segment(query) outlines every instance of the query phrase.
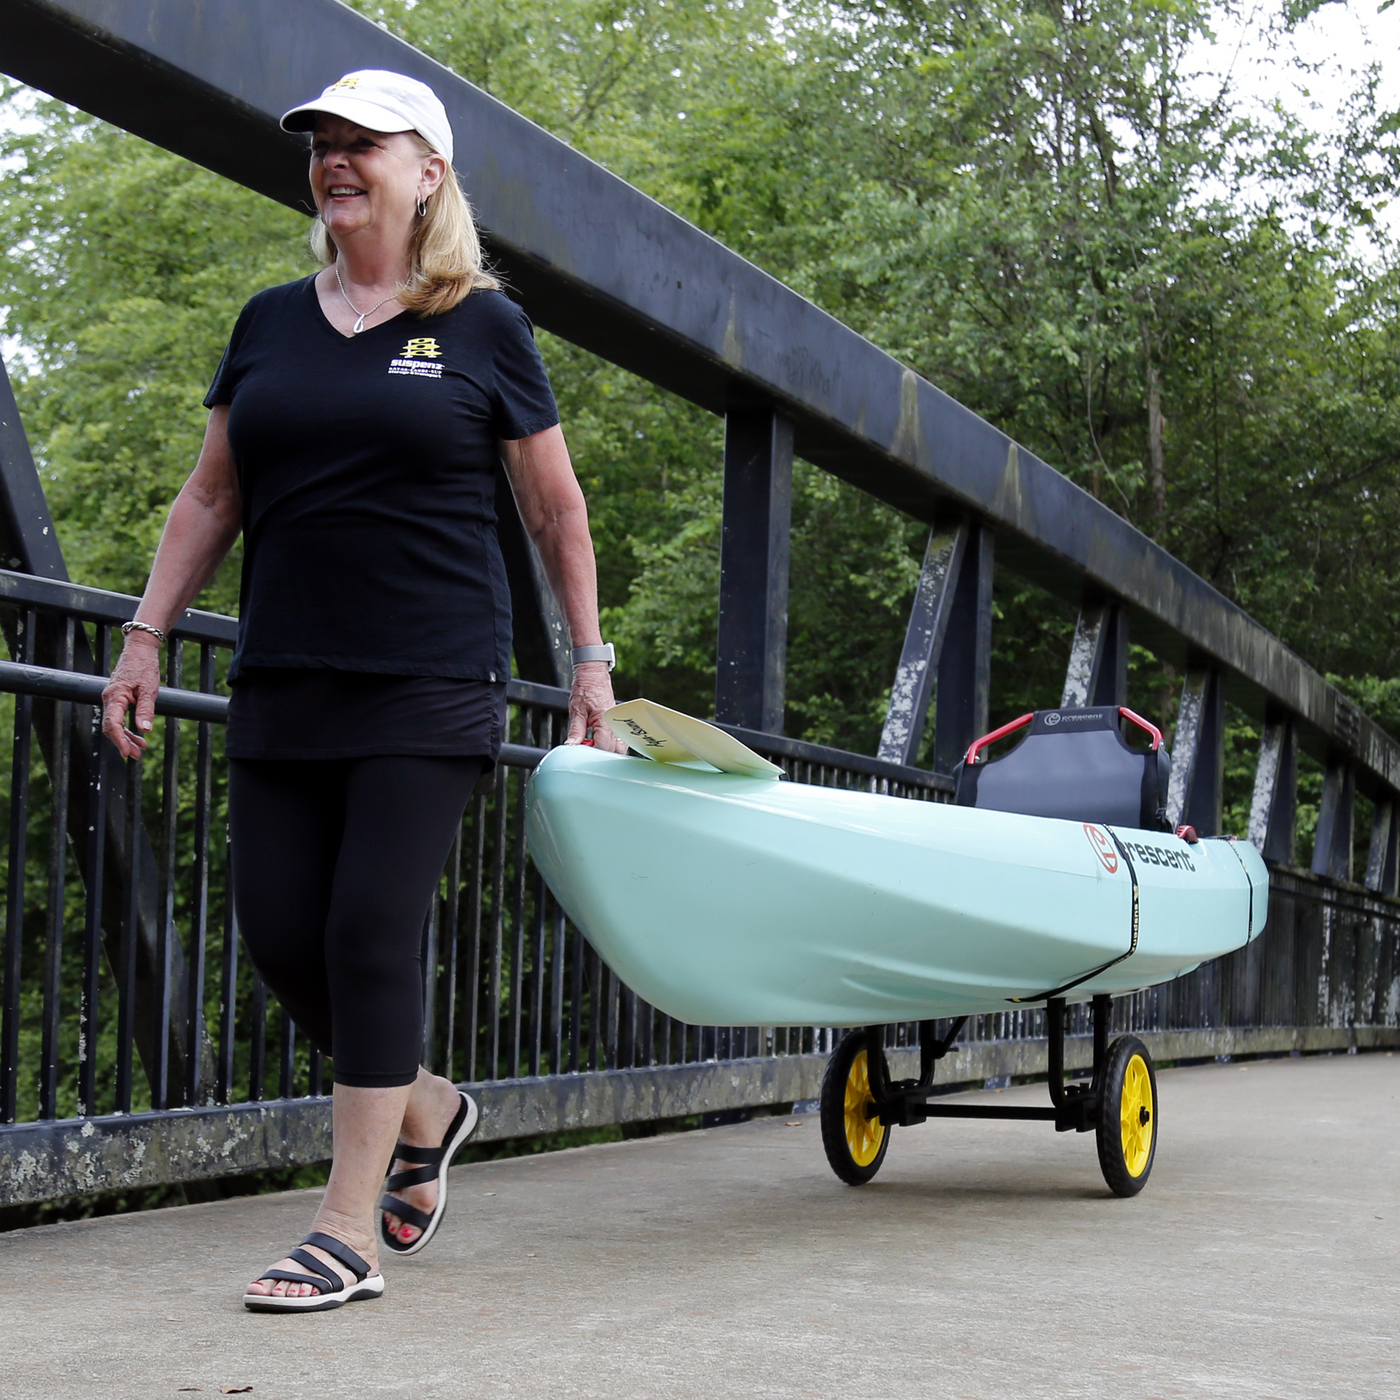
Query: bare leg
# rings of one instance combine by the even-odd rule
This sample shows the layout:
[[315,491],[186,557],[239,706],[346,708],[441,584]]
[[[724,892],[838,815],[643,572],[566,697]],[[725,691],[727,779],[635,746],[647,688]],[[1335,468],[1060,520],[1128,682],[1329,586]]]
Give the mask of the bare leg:
[[[344,1242],[372,1266],[370,1274],[378,1274],[377,1235],[372,1223],[384,1176],[414,1085],[392,1088],[359,1088],[336,1084],[333,1096],[333,1167],[313,1228]],[[249,1286],[249,1293],[300,1296],[315,1292],[311,1286],[279,1281],[256,1281]],[[337,1271],[349,1283],[352,1277],[344,1267],[313,1245],[305,1247]],[[305,1267],[285,1258],[272,1267],[304,1274]]]
[[[421,1066],[404,1113],[399,1138],[411,1146],[434,1147],[440,1145],[461,1103],[458,1092],[449,1080],[431,1074]],[[435,1181],[394,1192],[409,1204],[430,1213],[437,1204],[438,1187]],[[417,1227],[403,1222],[386,1212],[385,1217],[389,1231],[405,1244],[411,1243],[422,1233]],[[411,1167],[411,1163],[402,1163],[400,1169]]]

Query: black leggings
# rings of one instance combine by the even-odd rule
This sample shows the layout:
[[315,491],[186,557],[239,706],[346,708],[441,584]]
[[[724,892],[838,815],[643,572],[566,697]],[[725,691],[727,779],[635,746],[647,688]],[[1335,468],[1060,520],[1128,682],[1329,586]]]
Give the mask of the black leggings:
[[413,1083],[422,1056],[423,1000],[422,934],[432,899],[469,797],[485,763],[481,758],[378,756],[352,759],[288,760],[231,759],[229,801],[235,907],[242,933],[256,968],[300,1028],[333,1060],[335,1083],[360,1087],[394,1087]]

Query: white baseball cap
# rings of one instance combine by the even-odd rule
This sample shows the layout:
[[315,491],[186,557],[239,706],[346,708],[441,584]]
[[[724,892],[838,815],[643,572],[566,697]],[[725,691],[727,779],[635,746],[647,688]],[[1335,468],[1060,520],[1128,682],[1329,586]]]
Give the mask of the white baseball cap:
[[373,131],[389,133],[414,130],[451,165],[453,154],[452,130],[444,106],[429,86],[408,76],[384,70],[369,69],[348,73],[324,89],[319,98],[287,111],[280,120],[283,130],[301,132],[313,130],[318,112],[337,115]]

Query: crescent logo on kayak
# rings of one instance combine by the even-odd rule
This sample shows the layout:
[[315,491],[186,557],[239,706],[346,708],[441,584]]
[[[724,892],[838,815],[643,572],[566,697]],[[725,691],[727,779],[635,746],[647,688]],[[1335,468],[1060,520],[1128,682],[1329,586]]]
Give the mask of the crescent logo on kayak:
[[1045,716],[1044,722],[1047,727],[1054,727],[1060,725],[1062,716],[1056,712],[1051,712]]
[[1119,856],[1108,833],[1101,828],[1089,823],[1083,823],[1084,829],[1091,845],[1103,866],[1110,875],[1116,873],[1119,865]]
[[1145,862],[1164,867],[1195,873],[1196,867],[1191,858],[1184,849],[1173,847],[1166,848],[1139,842],[1126,842],[1128,849],[1136,856]]

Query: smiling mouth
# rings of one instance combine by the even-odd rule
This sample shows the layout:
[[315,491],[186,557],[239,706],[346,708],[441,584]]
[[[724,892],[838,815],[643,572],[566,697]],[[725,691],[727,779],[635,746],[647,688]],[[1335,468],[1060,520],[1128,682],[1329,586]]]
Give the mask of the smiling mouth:
[[360,188],[341,185],[329,187],[327,194],[331,198],[352,197],[365,195],[366,191]]

